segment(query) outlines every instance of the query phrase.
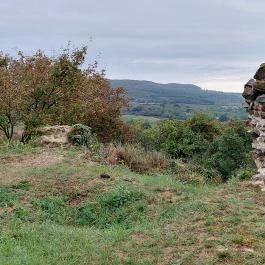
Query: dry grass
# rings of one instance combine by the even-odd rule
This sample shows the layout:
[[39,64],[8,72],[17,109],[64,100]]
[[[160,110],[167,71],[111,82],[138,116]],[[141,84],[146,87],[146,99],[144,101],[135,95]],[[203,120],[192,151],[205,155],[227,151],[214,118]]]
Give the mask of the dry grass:
[[116,146],[110,145],[104,149],[105,156],[105,160],[108,164],[112,165],[123,164],[127,166],[132,170],[138,172],[156,171],[168,169],[170,166],[170,161],[168,157],[164,153],[155,151],[147,151],[142,147],[138,145],[120,145]]

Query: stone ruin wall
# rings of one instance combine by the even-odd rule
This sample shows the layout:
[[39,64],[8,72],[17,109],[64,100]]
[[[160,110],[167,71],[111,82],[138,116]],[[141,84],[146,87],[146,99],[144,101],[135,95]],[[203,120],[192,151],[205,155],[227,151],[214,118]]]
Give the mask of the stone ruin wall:
[[250,115],[251,133],[252,138],[253,136],[253,144],[252,144],[255,161],[258,171],[256,175],[252,177],[254,181],[260,181],[265,182],[265,64],[262,64],[254,76],[254,78],[248,81],[244,88],[243,96],[245,99],[244,107],[245,107]]

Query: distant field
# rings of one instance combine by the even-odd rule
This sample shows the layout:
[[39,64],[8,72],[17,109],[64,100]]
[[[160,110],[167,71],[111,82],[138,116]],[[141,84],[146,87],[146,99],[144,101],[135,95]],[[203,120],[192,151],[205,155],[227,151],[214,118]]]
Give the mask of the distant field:
[[156,123],[161,120],[164,118],[162,118],[152,117],[140,115],[123,115],[122,117],[124,121],[128,122],[131,121],[139,120],[139,119],[141,120],[150,122],[152,124]]
[[167,118],[175,118],[181,120],[185,120],[197,112],[203,111],[208,113],[215,118],[221,118],[222,121],[226,121],[230,119],[247,119],[247,115],[242,106],[243,99],[241,93],[226,93],[222,92],[205,90],[197,86],[190,84],[159,84],[147,81],[131,80],[111,80],[112,87],[122,86],[127,89],[130,100],[130,107],[123,111],[125,114],[141,116],[145,116]]

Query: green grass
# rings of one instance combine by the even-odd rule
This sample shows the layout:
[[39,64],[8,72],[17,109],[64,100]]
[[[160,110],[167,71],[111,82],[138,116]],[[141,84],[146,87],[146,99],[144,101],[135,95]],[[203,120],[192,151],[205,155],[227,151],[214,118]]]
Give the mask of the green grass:
[[[122,166],[109,167],[86,160],[79,149],[54,149],[47,152],[64,155],[64,159],[52,164],[39,165],[12,163],[12,156],[19,154],[9,153],[10,158],[0,163],[5,167],[6,173],[1,182],[0,191],[0,264],[7,265],[76,265],[112,265],[125,264],[135,265],[160,264],[164,265],[183,264],[265,264],[265,225],[264,194],[258,189],[251,186],[247,183],[234,179],[225,184],[201,183],[183,183],[172,174],[137,174]],[[110,174],[112,179],[100,179],[99,175],[103,172]],[[11,182],[6,179],[9,174],[18,174]],[[37,156],[38,152],[33,151],[31,156]]]
[[13,154],[26,154],[30,153],[35,152],[38,150],[34,145],[35,144],[24,144],[21,142],[17,140],[10,142],[9,142],[5,139],[0,139],[0,157],[3,156],[5,156]]
[[151,125],[152,126],[153,126],[158,122],[162,120],[164,118],[160,118],[149,116],[133,115],[129,115],[129,114],[127,115],[123,115],[122,117],[124,121],[129,122],[134,122],[138,120],[140,120],[144,122],[146,121],[150,123]]

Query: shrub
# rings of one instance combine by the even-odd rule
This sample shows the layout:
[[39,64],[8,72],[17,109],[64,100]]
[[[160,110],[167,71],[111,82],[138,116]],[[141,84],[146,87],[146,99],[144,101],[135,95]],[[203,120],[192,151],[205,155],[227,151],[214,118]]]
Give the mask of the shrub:
[[236,169],[235,176],[235,177],[239,178],[241,180],[245,180],[249,179],[256,173],[256,169],[254,168],[241,168],[237,170]]
[[68,134],[68,140],[71,144],[79,146],[84,146],[88,148],[90,148],[92,144],[92,137],[91,128],[87,126],[81,124],[77,124],[73,126],[71,130]]
[[161,150],[163,150],[167,153],[173,158],[187,157],[191,157],[195,154],[198,153],[202,153],[206,148],[207,144],[205,140],[198,134],[194,133],[190,128],[184,126],[178,129],[178,134],[176,135],[170,134],[166,140],[159,146],[161,146]]
[[193,133],[198,134],[200,135],[202,139],[212,142],[216,136],[220,134],[220,130],[221,130],[220,126],[217,121],[209,116],[208,114],[200,112],[195,114],[190,118],[186,121],[186,124],[190,129]]
[[173,158],[192,157],[196,154],[203,154],[206,150],[208,146],[221,132],[220,126],[218,124],[214,119],[203,113],[198,113],[188,120],[184,122],[175,120],[164,120],[158,123],[155,127],[147,129],[142,129],[136,128],[139,141],[148,149],[162,150],[168,154]]
[[223,180],[227,180],[237,169],[246,167],[249,163],[249,150],[251,150],[251,145],[250,136],[244,133],[244,128],[237,125],[236,127],[227,128],[221,136],[212,143],[207,152],[205,159],[210,167],[217,169],[221,173]]
[[142,146],[138,145],[130,145],[120,145],[116,146],[112,145],[108,146],[105,150],[105,158],[106,162],[113,165],[118,164],[124,164],[134,171],[139,172],[143,172],[157,170],[162,170],[166,169],[170,167],[170,161],[164,153],[156,151],[146,151]]

